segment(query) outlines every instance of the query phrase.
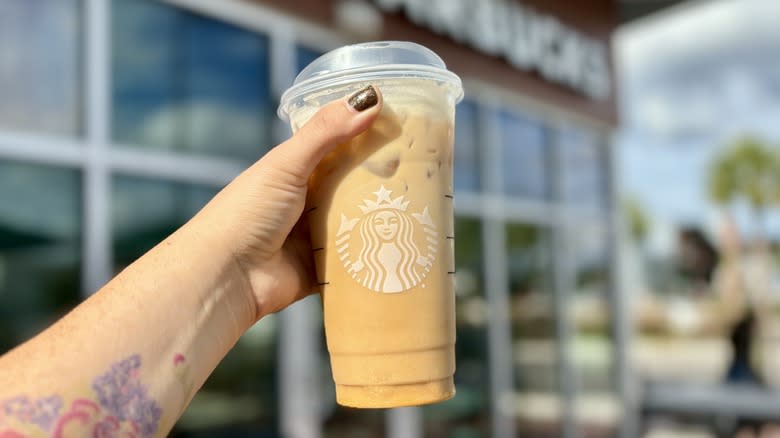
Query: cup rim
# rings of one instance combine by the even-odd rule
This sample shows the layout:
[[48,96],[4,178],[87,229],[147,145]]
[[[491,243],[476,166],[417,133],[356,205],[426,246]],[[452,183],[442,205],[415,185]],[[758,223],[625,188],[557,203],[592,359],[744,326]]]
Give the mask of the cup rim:
[[357,83],[370,83],[377,80],[390,79],[423,79],[447,83],[453,92],[456,104],[462,100],[464,95],[461,78],[451,71],[433,66],[409,64],[379,64],[371,66],[364,66],[325,73],[307,79],[290,87],[282,94],[277,112],[278,117],[284,121],[288,121],[293,102],[307,95],[330,87],[346,85]]

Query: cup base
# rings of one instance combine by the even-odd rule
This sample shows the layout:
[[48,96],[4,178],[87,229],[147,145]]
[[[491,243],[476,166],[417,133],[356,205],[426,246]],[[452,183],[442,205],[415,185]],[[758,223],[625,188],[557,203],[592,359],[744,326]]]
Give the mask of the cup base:
[[377,385],[373,386],[359,385],[342,385],[336,384],[336,391],[337,403],[344,406],[359,408],[390,408],[422,405],[444,401],[453,398],[456,393],[452,376],[444,379],[420,383],[396,385]]

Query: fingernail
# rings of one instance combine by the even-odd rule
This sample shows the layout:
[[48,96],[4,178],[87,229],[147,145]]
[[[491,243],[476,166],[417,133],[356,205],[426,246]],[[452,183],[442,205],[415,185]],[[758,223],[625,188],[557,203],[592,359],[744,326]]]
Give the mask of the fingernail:
[[373,86],[369,85],[352,95],[348,100],[348,104],[357,111],[360,112],[375,106],[378,102],[378,94]]

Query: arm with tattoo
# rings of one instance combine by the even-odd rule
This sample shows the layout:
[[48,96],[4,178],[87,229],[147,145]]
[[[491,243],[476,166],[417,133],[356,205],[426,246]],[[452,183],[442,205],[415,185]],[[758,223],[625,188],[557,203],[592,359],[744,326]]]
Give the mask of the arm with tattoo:
[[149,398],[146,387],[139,381],[138,376],[141,365],[141,357],[137,355],[133,355],[112,365],[106,373],[96,378],[91,385],[93,392],[92,397],[73,398],[64,404],[62,396],[55,394],[36,399],[21,395],[0,401],[0,408],[5,424],[0,423],[0,437],[13,436],[24,436],[19,431],[24,430],[33,435],[47,435],[57,438],[86,436],[136,438],[154,436],[158,430],[161,416],[161,409],[157,403]]
[[381,95],[369,86],[360,92],[374,95],[374,106],[353,108],[347,98],[325,106],[289,140],[276,147],[227,186],[189,222],[115,277],[103,288],[41,334],[0,357],[0,438],[43,437],[158,437],[166,436],[200,386],[242,334],[264,315],[275,312],[311,292],[316,284],[305,223],[298,223],[304,207],[307,181],[316,164],[333,148],[368,128],[381,108]]
[[254,302],[250,300],[245,278],[235,265],[232,255],[217,241],[220,234],[207,235],[200,230],[207,222],[198,216],[126,269],[102,289],[44,332],[0,358],[0,438],[21,437],[154,437],[166,435],[203,382],[244,331],[259,319]]

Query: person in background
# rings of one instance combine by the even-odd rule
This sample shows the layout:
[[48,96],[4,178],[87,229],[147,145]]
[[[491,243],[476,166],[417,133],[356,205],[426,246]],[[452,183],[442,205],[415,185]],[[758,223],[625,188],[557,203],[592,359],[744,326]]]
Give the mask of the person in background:
[[[732,328],[730,334],[730,338],[733,354],[724,382],[731,385],[745,385],[764,388],[764,383],[759,374],[752,365],[751,356],[752,345],[755,340],[756,324],[756,319],[754,311],[749,308]],[[780,430],[777,425],[756,419],[746,418],[737,418],[733,436],[737,438],[780,438]]]
[[716,248],[702,231],[694,227],[688,227],[679,231],[678,238],[678,264],[677,268],[680,274],[687,280],[693,293],[706,294],[710,289],[716,269],[720,261],[720,257]]
[[758,385],[762,384],[761,380],[751,364],[750,357],[751,346],[754,339],[755,327],[755,317],[752,310],[747,310],[742,317],[733,327],[730,333],[730,341],[733,353],[726,377],[726,383],[737,384]]

